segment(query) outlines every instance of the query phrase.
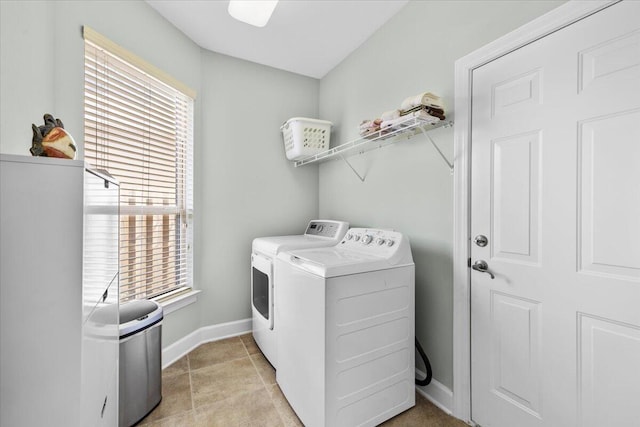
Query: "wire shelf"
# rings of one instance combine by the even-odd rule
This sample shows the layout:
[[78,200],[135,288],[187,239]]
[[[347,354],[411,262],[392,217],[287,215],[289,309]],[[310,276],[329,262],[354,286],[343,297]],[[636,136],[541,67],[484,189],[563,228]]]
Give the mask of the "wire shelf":
[[[349,156],[359,154],[391,144],[401,140],[400,136],[410,137],[421,131],[425,136],[428,131],[439,128],[445,128],[453,126],[453,121],[441,121],[432,124],[428,121],[415,117],[410,117],[406,120],[395,125],[393,129],[376,131],[366,136],[345,143],[330,149],[308,157],[299,160],[294,163],[295,168],[301,166],[318,162],[323,162],[336,159],[344,159]],[[447,165],[452,166],[447,160]]]

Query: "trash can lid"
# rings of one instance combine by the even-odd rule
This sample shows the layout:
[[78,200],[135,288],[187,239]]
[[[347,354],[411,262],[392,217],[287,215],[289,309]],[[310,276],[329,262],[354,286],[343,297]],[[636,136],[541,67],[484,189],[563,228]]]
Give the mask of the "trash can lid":
[[135,300],[120,304],[119,314],[120,316],[120,324],[127,323],[131,321],[139,318],[149,314],[156,310],[160,305],[154,301],[146,300]]
[[163,319],[163,313],[162,306],[155,301],[145,300],[136,300],[120,304],[119,314],[120,318],[120,338],[127,336],[147,328]]

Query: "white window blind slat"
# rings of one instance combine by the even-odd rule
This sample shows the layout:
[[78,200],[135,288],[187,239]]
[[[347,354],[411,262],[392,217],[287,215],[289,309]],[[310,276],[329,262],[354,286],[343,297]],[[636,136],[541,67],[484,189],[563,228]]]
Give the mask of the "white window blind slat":
[[[120,181],[120,295],[121,303],[133,299],[149,298],[184,287],[192,287],[193,153],[193,97],[159,80],[136,65],[128,63],[105,48],[108,43],[94,33],[85,41],[85,159],[95,166],[108,171]],[[92,40],[98,40],[103,46],[96,45]],[[133,58],[126,51],[122,56]]]
[[169,98],[162,96],[158,96],[157,91],[151,92],[156,87],[150,86],[139,86],[128,84],[122,81],[107,81],[108,77],[102,74],[90,75],[92,74],[85,74],[87,85],[87,95],[95,97],[107,93],[110,98],[129,105],[144,105],[149,104],[153,106],[154,110],[154,114],[170,116],[172,112],[175,98]]
[[[141,116],[135,109],[135,105],[126,105],[114,99],[109,99],[106,103],[103,97],[102,100],[95,99],[91,97],[86,97],[94,102],[91,106],[92,109],[87,112],[89,115],[102,116],[110,113],[112,122],[122,129],[133,129],[144,132],[149,129],[153,129],[159,137],[169,138],[175,135],[175,127],[165,121],[170,119],[161,116],[156,113],[150,113],[146,116]],[[95,120],[100,123],[97,117]]]

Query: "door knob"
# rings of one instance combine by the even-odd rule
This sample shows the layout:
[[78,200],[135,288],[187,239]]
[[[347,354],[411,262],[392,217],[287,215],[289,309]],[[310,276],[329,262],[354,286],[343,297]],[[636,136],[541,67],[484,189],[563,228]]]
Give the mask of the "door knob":
[[483,260],[478,260],[472,265],[472,269],[473,269],[477,271],[489,274],[491,277],[491,279],[495,279],[495,278],[494,274],[489,271],[488,268],[488,264]]
[[484,247],[488,244],[488,240],[486,236],[482,235],[479,235],[474,238],[474,240],[475,244],[480,247]]

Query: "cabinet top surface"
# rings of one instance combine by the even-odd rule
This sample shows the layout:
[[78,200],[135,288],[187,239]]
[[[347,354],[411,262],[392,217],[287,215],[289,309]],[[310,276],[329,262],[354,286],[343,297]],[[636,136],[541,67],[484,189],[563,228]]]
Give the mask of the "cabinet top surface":
[[7,162],[22,163],[37,164],[61,166],[84,167],[85,165],[84,161],[80,160],[75,160],[58,158],[46,157],[36,157],[28,155],[0,154],[0,162]]

